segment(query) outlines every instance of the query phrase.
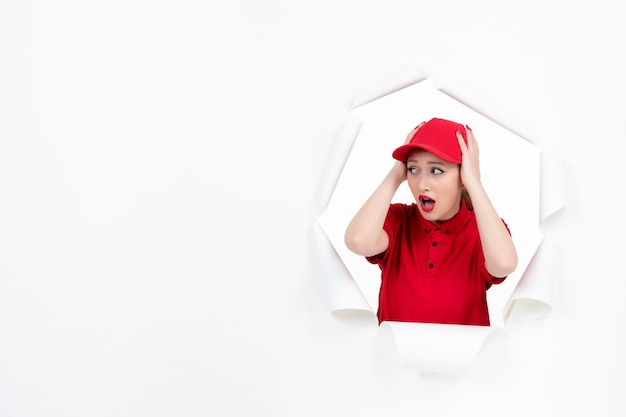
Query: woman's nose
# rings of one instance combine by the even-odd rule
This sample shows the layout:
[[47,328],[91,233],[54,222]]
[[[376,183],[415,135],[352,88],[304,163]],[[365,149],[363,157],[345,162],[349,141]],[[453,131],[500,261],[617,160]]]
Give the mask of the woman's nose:
[[426,175],[421,175],[418,180],[418,186],[420,190],[424,191],[429,190],[429,183],[428,179]]

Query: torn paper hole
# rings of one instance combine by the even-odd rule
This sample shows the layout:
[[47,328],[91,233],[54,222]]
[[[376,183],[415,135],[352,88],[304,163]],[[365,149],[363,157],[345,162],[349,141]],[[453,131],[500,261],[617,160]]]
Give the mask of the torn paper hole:
[[[359,257],[349,252],[343,243],[343,234],[349,221],[379,183],[393,163],[391,152],[403,141],[407,132],[420,122],[437,116],[462,122],[471,126],[477,137],[481,151],[481,170],[484,184],[494,205],[512,230],[520,261],[518,268],[504,283],[493,287],[488,293],[492,327],[470,330],[473,326],[459,326],[464,329],[455,332],[451,325],[431,324],[427,329],[442,329],[441,337],[449,332],[458,338],[455,352],[437,351],[444,356],[433,362],[428,359],[425,351],[409,348],[414,341],[425,336],[423,323],[392,324],[398,348],[408,368],[425,368],[427,362],[438,363],[437,369],[461,369],[474,358],[491,329],[516,321],[550,313],[550,301],[541,288],[553,279],[542,270],[539,274],[526,270],[542,240],[539,226],[540,220],[563,204],[560,198],[553,199],[540,210],[540,188],[546,180],[549,184],[543,190],[551,189],[558,174],[540,175],[546,158],[540,157],[540,150],[532,144],[525,126],[486,100],[460,84],[448,83],[439,90],[420,70],[410,64],[356,96],[354,104],[360,106],[350,112],[362,122],[352,143],[350,152],[342,167],[335,166],[327,172],[339,172],[336,182],[323,178],[329,183],[333,183],[333,192],[328,201],[325,212],[317,218],[327,240],[335,248],[334,259],[327,261],[343,272],[342,281],[347,285],[346,298],[352,299],[344,305],[357,304],[354,289],[358,289],[371,311],[376,311],[380,271]],[[413,202],[407,186],[396,193],[393,202]],[[518,291],[517,287],[523,274],[527,276],[540,276],[540,285],[535,285],[534,278],[525,279],[525,283]],[[343,305],[338,299],[327,295],[327,306]],[[337,298],[343,297],[342,290],[325,287],[336,292]]]

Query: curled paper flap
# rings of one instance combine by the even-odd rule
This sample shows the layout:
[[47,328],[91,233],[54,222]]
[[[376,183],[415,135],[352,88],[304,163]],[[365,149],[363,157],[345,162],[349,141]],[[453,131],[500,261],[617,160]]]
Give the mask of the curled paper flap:
[[333,311],[351,309],[368,311],[372,312],[372,308],[367,302],[329,240],[316,219],[312,224],[311,233],[311,239],[312,265],[314,272],[313,276],[319,280],[324,306],[329,311]]
[[458,373],[467,369],[472,363],[486,339],[495,328],[487,326],[478,326],[426,323],[385,321],[381,324],[390,327],[394,336],[398,353],[405,367],[410,370],[424,372],[451,373]]
[[422,70],[413,64],[408,64],[377,82],[354,97],[353,102],[353,108],[358,107],[365,104],[414,84],[426,79],[427,77]]
[[540,219],[542,222],[565,206],[566,197],[565,194],[565,180],[562,160],[542,150],[540,159],[541,167],[540,198]]
[[445,83],[438,79],[434,80],[435,87],[445,94],[477,112],[478,113],[503,127],[531,143],[526,125],[521,122],[516,118],[504,111],[501,106],[494,103],[469,87],[459,82],[452,83],[447,81]]
[[328,156],[324,165],[318,188],[319,204],[321,205],[317,212],[322,213],[327,207],[338,180],[363,123],[362,120],[353,114],[348,114],[345,120],[340,127],[336,130],[329,148]]
[[553,299],[554,287],[558,273],[560,262],[560,258],[556,244],[550,238],[545,237],[538,248],[508,302],[504,314],[505,325],[509,326],[523,321],[545,317],[551,313],[552,309],[551,304]]

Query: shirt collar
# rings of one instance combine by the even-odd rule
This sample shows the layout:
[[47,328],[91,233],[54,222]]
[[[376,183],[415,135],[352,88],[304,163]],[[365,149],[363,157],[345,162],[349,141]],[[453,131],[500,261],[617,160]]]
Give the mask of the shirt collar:
[[422,215],[418,208],[417,210],[418,222],[421,229],[422,229],[426,232],[437,231],[443,231],[446,233],[452,232],[464,224],[471,218],[473,213],[467,207],[464,201],[461,201],[461,205],[460,209],[455,216],[448,220],[439,224],[435,224],[427,220]]

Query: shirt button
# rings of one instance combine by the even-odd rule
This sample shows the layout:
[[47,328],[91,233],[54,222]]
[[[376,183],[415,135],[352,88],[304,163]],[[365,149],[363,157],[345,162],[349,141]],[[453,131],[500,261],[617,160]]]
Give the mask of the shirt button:
[[433,246],[437,246],[438,243],[437,242],[433,242],[432,245]]
[[429,268],[433,268],[434,266],[435,265],[431,263],[430,265],[429,263]]

